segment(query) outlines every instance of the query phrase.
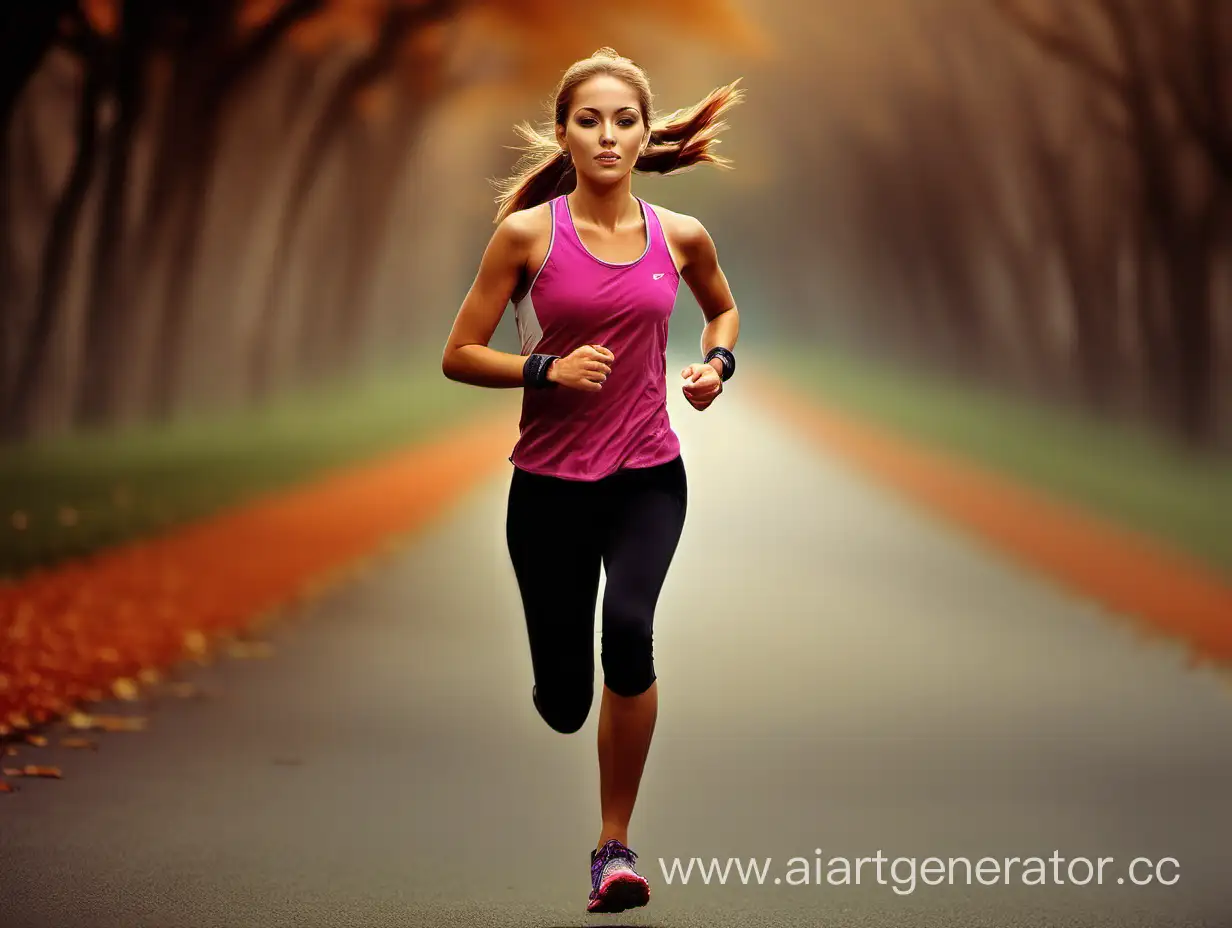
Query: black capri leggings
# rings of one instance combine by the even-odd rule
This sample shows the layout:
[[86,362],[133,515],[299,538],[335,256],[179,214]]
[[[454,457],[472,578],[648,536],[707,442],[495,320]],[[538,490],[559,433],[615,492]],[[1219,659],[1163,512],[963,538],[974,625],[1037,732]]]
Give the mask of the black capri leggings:
[[620,696],[636,696],[646,691],[656,679],[653,661],[653,620],[659,595],[682,532],[687,506],[687,478],[680,456],[664,464],[646,468],[622,470],[596,481],[580,481],[537,475],[515,468],[510,485],[506,529],[507,542],[524,609],[534,678],[533,702],[541,717],[555,730],[565,734],[579,731],[590,713],[594,691],[594,622],[601,563],[607,578],[602,613],[601,658],[605,685]]

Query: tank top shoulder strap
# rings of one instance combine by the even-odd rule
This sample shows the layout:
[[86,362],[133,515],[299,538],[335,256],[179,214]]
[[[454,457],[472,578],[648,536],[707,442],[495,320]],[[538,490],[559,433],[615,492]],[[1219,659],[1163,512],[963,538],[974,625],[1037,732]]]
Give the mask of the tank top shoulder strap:
[[568,261],[578,261],[580,256],[585,256],[585,250],[581,245],[572,221],[566,195],[560,195],[551,200],[552,216],[552,250],[561,258]]
[[666,257],[674,266],[674,262],[666,238],[666,234],[659,216],[653,207],[647,202],[638,198],[642,205],[646,219],[649,242],[649,252],[656,253]]
[[533,291],[540,278],[553,262],[554,258],[559,262],[559,257],[561,234],[559,204],[560,198],[554,198],[546,202],[551,220],[549,225],[547,246],[539,266],[530,272],[530,276],[523,289],[516,291],[511,300],[516,305],[521,304]]

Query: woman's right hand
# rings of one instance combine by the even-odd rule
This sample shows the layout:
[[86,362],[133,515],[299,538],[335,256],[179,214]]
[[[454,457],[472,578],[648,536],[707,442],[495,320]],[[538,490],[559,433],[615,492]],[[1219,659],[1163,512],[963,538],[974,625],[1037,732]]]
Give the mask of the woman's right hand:
[[611,363],[615,360],[612,352],[600,345],[585,345],[576,349],[567,356],[553,361],[547,375],[548,380],[568,388],[591,392],[599,392],[611,371]]

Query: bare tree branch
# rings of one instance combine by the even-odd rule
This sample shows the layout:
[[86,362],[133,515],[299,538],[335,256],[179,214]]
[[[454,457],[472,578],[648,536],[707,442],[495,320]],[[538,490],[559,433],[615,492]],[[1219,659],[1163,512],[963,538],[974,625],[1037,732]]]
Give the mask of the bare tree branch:
[[1075,41],[1064,32],[1041,23],[1024,12],[1016,0],[993,0],[993,5],[1007,21],[1034,42],[1038,48],[1093,79],[1103,89],[1119,96],[1124,92],[1125,77],[1112,65],[1098,60],[1094,52]]

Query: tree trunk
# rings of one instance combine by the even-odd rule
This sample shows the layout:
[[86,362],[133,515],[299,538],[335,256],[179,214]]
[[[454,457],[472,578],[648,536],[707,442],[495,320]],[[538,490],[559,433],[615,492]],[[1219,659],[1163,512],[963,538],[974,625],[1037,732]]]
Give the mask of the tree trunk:
[[125,362],[124,353],[131,314],[127,284],[126,214],[132,148],[137,126],[145,108],[145,78],[157,9],[155,0],[129,0],[121,5],[116,74],[116,121],[111,135],[86,312],[85,371],[78,400],[79,420],[86,425],[97,425],[109,420],[116,388],[116,369]]
[[94,46],[83,62],[83,83],[77,121],[77,147],[66,186],[56,206],[45,241],[36,296],[33,322],[24,346],[12,397],[6,412],[4,433],[6,437],[24,437],[35,428],[34,408],[42,375],[50,353],[52,337],[65,291],[79,217],[92,181],[97,154],[98,110],[104,89],[99,50]]
[[[196,266],[211,175],[221,141],[223,120],[235,93],[268,58],[286,31],[302,18],[320,9],[324,0],[286,0],[276,13],[238,49],[228,49],[237,0],[227,0],[225,12],[216,12],[208,32],[219,49],[198,53],[203,72],[191,74],[191,84],[197,88],[198,111],[192,113],[193,141],[191,153],[180,153],[183,161],[170,167],[164,162],[162,170],[155,173],[155,205],[163,220],[150,227],[160,240],[174,212],[169,202],[160,205],[156,197],[169,195],[167,190],[159,190],[160,179],[165,188],[167,174],[174,168],[182,205],[177,224],[170,231],[170,273],[166,275],[162,298],[156,307],[154,370],[149,412],[157,422],[173,418],[180,401],[178,379],[187,347],[183,342],[192,309],[190,296],[196,277]],[[165,150],[179,147],[173,138]]]
[[1167,283],[1176,342],[1175,414],[1181,437],[1196,448],[1209,446],[1216,430],[1214,393],[1215,351],[1212,335],[1212,306],[1211,301],[1213,266],[1209,240],[1200,234],[1172,235],[1166,244],[1167,262]]

